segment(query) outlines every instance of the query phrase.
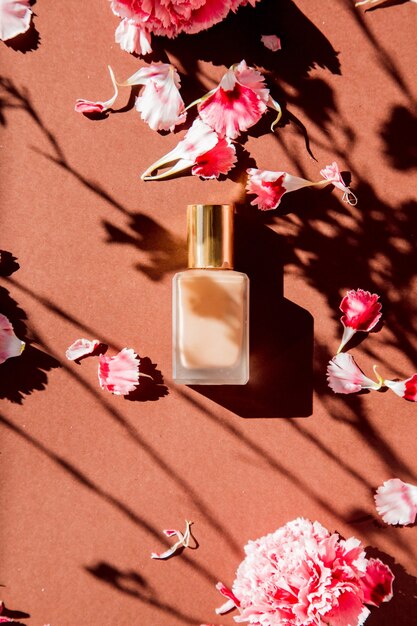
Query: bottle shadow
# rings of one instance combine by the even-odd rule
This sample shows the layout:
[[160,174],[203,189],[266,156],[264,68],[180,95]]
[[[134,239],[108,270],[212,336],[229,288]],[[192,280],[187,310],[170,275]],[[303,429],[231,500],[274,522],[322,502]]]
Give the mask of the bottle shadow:
[[233,385],[211,386],[193,385],[189,387],[243,418],[279,417],[309,417],[312,411],[313,373],[313,319],[310,313],[283,296],[283,254],[287,251],[284,239],[267,227],[260,225],[252,211],[242,212],[235,219],[236,238],[237,246],[235,253],[236,268],[246,273],[250,280],[250,382],[246,385]]

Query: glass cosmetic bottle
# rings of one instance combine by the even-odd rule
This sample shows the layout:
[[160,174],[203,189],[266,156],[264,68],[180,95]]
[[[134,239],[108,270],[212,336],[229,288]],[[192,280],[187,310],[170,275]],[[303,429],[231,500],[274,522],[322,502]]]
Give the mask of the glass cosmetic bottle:
[[208,205],[196,204],[187,206],[188,269],[175,275],[173,279],[173,377],[176,383],[199,385],[243,385],[249,381],[249,280],[246,274],[233,270],[233,229],[234,205]]

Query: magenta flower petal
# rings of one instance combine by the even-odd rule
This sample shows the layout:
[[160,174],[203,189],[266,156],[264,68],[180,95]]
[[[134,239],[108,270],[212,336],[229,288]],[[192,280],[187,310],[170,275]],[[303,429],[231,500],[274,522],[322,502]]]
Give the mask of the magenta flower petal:
[[68,360],[76,360],[83,357],[93,353],[100,343],[98,340],[90,340],[83,338],[76,340],[66,351],[66,356]]
[[378,488],[374,497],[378,514],[382,517],[383,521],[390,525],[400,524],[405,525],[412,524],[416,521],[417,513],[417,486],[402,481],[396,478],[387,481]]
[[8,318],[0,313],[0,364],[1,364],[10,358],[18,356],[22,353],[25,347],[25,343],[16,337],[13,327]]
[[82,113],[102,113],[106,111],[112,107],[118,95],[118,88],[112,68],[108,66],[109,71],[114,90],[113,96],[108,100],[103,102],[101,101],[93,101],[82,99],[77,99],[74,108],[75,112]]
[[347,353],[339,353],[329,362],[327,370],[327,379],[329,387],[336,393],[348,394],[357,392],[363,389],[371,389],[376,390],[380,389],[382,385],[381,381],[376,382],[365,376],[355,362],[352,356]]
[[402,381],[385,380],[384,384],[389,388],[397,395],[405,399],[410,401],[417,402],[417,374],[413,374],[410,378]]
[[247,169],[248,177],[246,188],[249,194],[253,194],[257,197],[250,204],[256,206],[261,210],[272,210],[278,207],[282,197],[285,193],[295,191],[304,187],[323,186],[327,184],[324,180],[316,183],[302,178],[296,177],[282,171],[272,171],[251,168]]
[[0,0],[0,39],[3,41],[9,40],[25,32],[29,29],[32,15],[32,11],[30,7],[30,0]]
[[261,41],[264,45],[267,48],[272,51],[279,51],[281,48],[281,42],[280,38],[276,35],[264,35],[262,36],[261,37]]
[[387,602],[391,600],[393,596],[393,581],[395,577],[389,567],[383,563],[380,559],[369,558],[365,574],[361,579],[361,584],[364,595],[364,603],[367,604],[379,607],[382,602]]
[[341,317],[341,321],[344,327],[344,331],[341,343],[338,349],[339,353],[356,332],[369,332],[374,328],[382,316],[381,309],[382,307],[379,301],[379,295],[360,289],[348,291],[346,295],[342,300],[339,308],[345,314]]
[[126,395],[134,390],[139,383],[139,360],[133,349],[123,348],[117,355],[110,357],[103,355],[99,355],[99,360],[98,375],[101,388],[106,390],[116,395]]
[[227,138],[220,139],[212,149],[205,153],[196,157],[195,164],[192,169],[192,174],[195,175],[200,176],[205,179],[209,179],[218,178],[220,174],[227,174],[236,162],[236,151],[230,140]]

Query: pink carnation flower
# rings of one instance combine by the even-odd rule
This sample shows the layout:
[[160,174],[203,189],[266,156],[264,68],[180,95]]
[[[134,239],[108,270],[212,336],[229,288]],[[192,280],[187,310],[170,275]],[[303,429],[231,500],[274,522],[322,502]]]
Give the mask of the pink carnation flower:
[[4,314],[0,314],[0,364],[4,363],[7,359],[18,356],[22,353],[25,347],[25,342],[18,339],[14,332],[13,326],[9,320]]
[[98,375],[101,388],[106,390],[116,395],[126,395],[133,391],[137,386],[139,382],[139,360],[133,349],[123,348],[117,355],[110,357],[104,355],[100,355],[99,360]]
[[344,327],[344,331],[341,343],[337,351],[340,352],[346,344],[353,336],[357,332],[369,332],[376,326],[382,315],[381,311],[382,305],[378,301],[380,296],[361,289],[347,291],[346,295],[342,300],[339,308],[345,314],[341,317],[341,321]]
[[162,2],[158,0],[110,0],[112,12],[122,19],[124,31],[136,29],[137,35],[130,34],[125,36],[119,31],[120,25],[116,34],[116,42],[120,43],[122,49],[139,54],[146,54],[151,52],[150,35],[156,35],[168,36],[172,38],[183,32],[190,34],[197,33],[208,28],[224,19],[230,11],[235,11],[241,6],[245,6],[249,2],[253,7],[257,0],[186,0],[166,0]]
[[397,395],[405,399],[413,402],[417,402],[417,374],[413,374],[410,378],[400,381],[385,380],[383,383]]
[[416,521],[417,513],[417,486],[404,482],[397,478],[386,481],[378,488],[374,497],[377,511],[385,523],[394,525],[399,524],[405,525],[412,524]]
[[329,362],[327,370],[327,376],[328,384],[332,390],[336,393],[348,394],[357,392],[363,389],[379,390],[384,382],[379,378],[377,382],[365,376],[364,374],[356,364],[352,356],[347,353],[339,353]]
[[320,624],[330,624],[340,626],[361,626],[370,612],[365,603],[378,605],[392,598],[392,582],[394,577],[390,569],[379,560],[367,559],[362,545],[356,538],[342,539],[337,533],[331,534],[317,522],[313,523],[300,517],[270,534],[248,543],[245,547],[246,557],[238,568],[233,586],[233,591],[229,593],[239,611],[236,622],[246,622],[258,626],[279,626],[286,624],[293,626],[316,626]]
[[0,39],[3,41],[9,40],[25,32],[29,29],[32,15],[32,11],[30,7],[30,0],[0,0]]

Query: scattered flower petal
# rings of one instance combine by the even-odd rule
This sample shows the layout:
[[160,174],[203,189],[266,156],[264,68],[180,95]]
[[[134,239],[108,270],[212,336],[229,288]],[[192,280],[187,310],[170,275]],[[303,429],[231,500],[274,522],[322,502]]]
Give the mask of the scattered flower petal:
[[144,85],[136,101],[135,107],[141,114],[142,119],[154,130],[173,130],[175,126],[184,122],[186,118],[185,106],[179,91],[180,85],[180,77],[174,65],[161,63],[142,67],[120,86]]
[[338,350],[339,353],[356,332],[369,332],[376,326],[382,315],[381,311],[382,305],[378,301],[380,296],[361,289],[347,291],[346,295],[342,300],[339,308],[344,314],[341,319],[344,329],[342,340]]
[[0,0],[0,39],[3,41],[9,40],[25,32],[29,29],[32,15],[32,11],[30,7],[30,0]]
[[227,136],[226,138],[220,139],[212,149],[205,153],[196,157],[194,165],[191,170],[193,175],[197,175],[205,179],[209,179],[218,178],[220,174],[227,174],[236,162],[236,152],[235,148]]
[[170,557],[178,551],[179,549],[186,548],[189,546],[191,535],[190,529],[192,522],[186,520],[186,528],[184,534],[179,531],[171,529],[165,530],[163,531],[165,535],[169,537],[173,536],[177,536],[177,541],[172,547],[160,554],[154,553],[150,554],[152,559],[166,559]]
[[383,383],[397,395],[405,399],[413,402],[417,402],[417,374],[413,374],[410,378],[400,381],[385,380]]
[[66,351],[66,356],[68,360],[77,360],[82,357],[92,354],[95,350],[101,343],[97,340],[90,340],[82,338],[75,341]]
[[353,206],[357,205],[358,200],[356,196],[344,182],[342,177],[338,166],[336,162],[334,162],[330,165],[328,165],[319,172],[328,182],[333,184],[337,188],[343,192],[342,200]]
[[293,176],[285,172],[279,171],[277,172],[259,169],[247,168],[248,178],[246,189],[250,194],[255,194],[255,199],[251,201],[251,205],[257,206],[261,210],[271,210],[276,209],[279,205],[282,197],[285,193],[295,191],[304,187],[310,187],[314,186],[323,187],[330,183],[323,181],[314,182],[301,178]]
[[202,120],[210,126],[221,136],[225,135],[233,139],[241,133],[257,123],[267,108],[269,97],[269,90],[265,87],[264,78],[256,69],[247,66],[244,60],[238,64],[231,66],[222,78],[217,88],[207,94],[197,101],[199,113]]
[[135,53],[141,55],[146,55],[152,52],[151,41],[151,35],[144,27],[131,19],[125,18],[121,20],[121,21],[115,32],[115,42],[119,44],[122,50],[124,50],[130,53]]
[[276,35],[262,35],[261,37],[261,41],[264,45],[265,47],[274,52],[280,50],[281,50],[281,42],[280,38]]
[[225,597],[229,599],[220,607],[215,609],[216,614],[224,614],[240,606],[240,602],[239,601],[231,590],[219,581],[216,585],[216,589]]
[[16,337],[12,324],[6,316],[0,313],[0,365],[10,358],[20,356],[25,347],[25,343]]
[[14,622],[14,620],[10,618],[3,616],[1,616],[5,607],[4,602],[0,600],[0,623],[7,623]]
[[393,576],[388,567],[374,559],[367,559],[362,544],[354,537],[344,540],[336,533],[331,533],[317,522],[313,522],[299,517],[270,534],[248,543],[245,547],[245,557],[237,570],[232,592],[239,614],[234,618],[236,622],[248,622],[265,626],[277,626],[282,623],[297,626],[320,624],[330,624],[334,626],[361,626],[369,614],[369,610],[364,606],[365,602],[376,605],[382,601],[387,601],[391,598]]
[[118,87],[114,75],[112,68],[109,65],[108,67],[111,79],[114,89],[114,95],[108,100],[103,102],[99,101],[96,102],[83,99],[77,99],[76,103],[74,108],[76,112],[81,113],[102,113],[112,107],[118,95]]
[[139,360],[133,349],[123,348],[117,355],[110,357],[103,355],[99,355],[99,360],[98,375],[101,388],[106,390],[116,395],[126,395],[134,390],[139,383]]
[[363,389],[370,389],[377,390],[381,388],[382,384],[381,379],[376,382],[365,376],[355,362],[352,356],[347,353],[339,353],[329,362],[327,370],[327,378],[328,384],[332,390],[336,393],[348,394],[357,392]]
[[378,488],[374,497],[377,511],[385,523],[394,525],[399,524],[405,525],[412,524],[416,521],[417,513],[417,486],[404,482],[397,478],[386,481]]
[[365,574],[361,579],[361,584],[364,595],[364,603],[370,605],[379,607],[381,603],[390,601],[393,596],[393,584],[394,576],[390,568],[379,559],[373,558],[369,558]]
[[[150,46],[150,34],[166,36],[172,38],[183,32],[193,34],[208,28],[224,19],[230,11],[236,11],[239,6],[245,6],[249,2],[253,7],[258,0],[186,0],[166,0],[159,2],[144,0],[110,0],[112,12],[124,21],[130,22],[143,31],[144,35],[148,38],[148,45]],[[141,45],[136,46],[134,50],[124,46],[124,41],[115,40],[121,44],[122,49],[140,54],[147,54]]]
[[[219,139],[215,131],[206,124],[197,118],[187,132],[183,139],[179,142],[175,148],[151,165],[140,177],[144,180],[159,180],[190,168],[196,164],[197,158],[209,152],[218,143]],[[158,175],[152,175],[153,171],[174,163],[170,168]]]

